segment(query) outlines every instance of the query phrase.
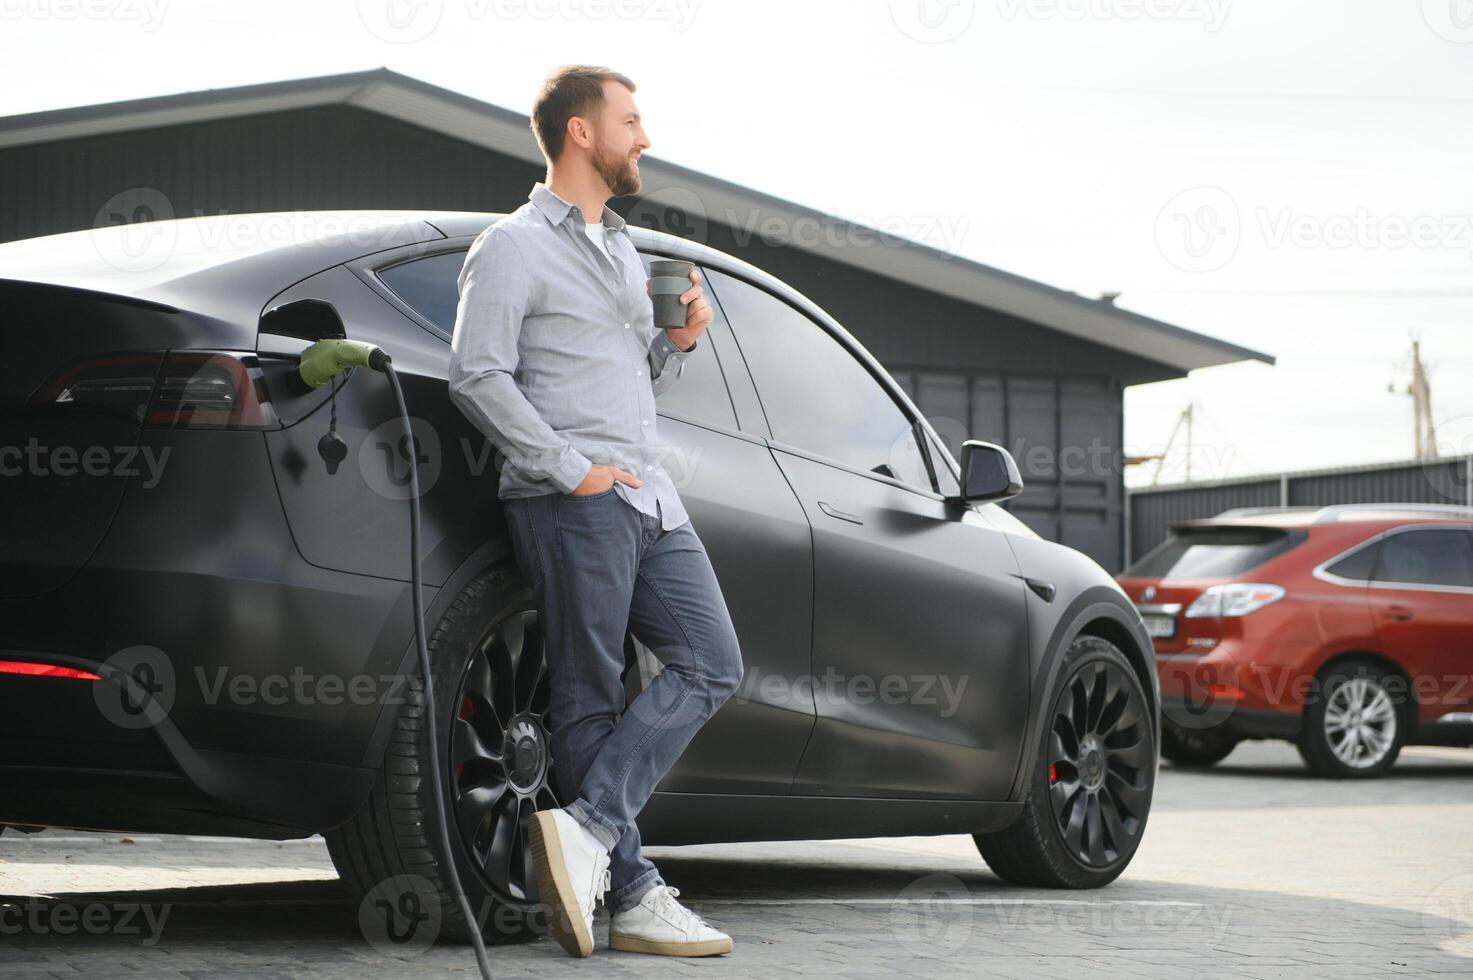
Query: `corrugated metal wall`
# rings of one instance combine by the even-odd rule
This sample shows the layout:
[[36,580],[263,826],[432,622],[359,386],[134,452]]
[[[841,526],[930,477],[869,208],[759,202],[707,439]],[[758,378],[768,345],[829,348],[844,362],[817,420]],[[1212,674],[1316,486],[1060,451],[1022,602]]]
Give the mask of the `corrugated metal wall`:
[[1112,572],[1122,569],[1124,546],[1120,457],[1122,411],[1120,387],[1107,380],[985,375],[890,368],[892,372],[959,460],[962,440],[973,437],[1002,445],[1014,455],[1024,479],[1025,492],[1003,505],[1043,537],[1080,549]]
[[[98,226],[113,221],[299,209],[398,208],[505,210],[518,206],[544,169],[378,114],[346,106],[324,106],[0,149],[0,242]],[[170,214],[134,214],[128,201],[165,202]]]
[[1223,483],[1132,489],[1127,494],[1130,548],[1126,563],[1146,553],[1167,536],[1169,521],[1210,517],[1235,507],[1318,506],[1358,503],[1425,503],[1473,506],[1473,456],[1426,462],[1414,462],[1290,473]]

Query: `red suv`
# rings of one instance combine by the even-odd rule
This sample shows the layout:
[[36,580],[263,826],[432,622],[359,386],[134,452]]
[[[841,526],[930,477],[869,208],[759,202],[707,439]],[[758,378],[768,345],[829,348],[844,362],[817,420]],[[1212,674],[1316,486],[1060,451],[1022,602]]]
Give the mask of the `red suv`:
[[1163,702],[1162,756],[1180,765],[1207,766],[1222,760],[1244,737],[1294,740],[1310,770],[1334,777],[1370,777],[1388,770],[1405,743],[1473,746],[1473,508],[1427,505],[1376,504],[1316,508],[1236,509],[1209,519],[1172,523],[1170,537],[1117,576],[1153,637]]

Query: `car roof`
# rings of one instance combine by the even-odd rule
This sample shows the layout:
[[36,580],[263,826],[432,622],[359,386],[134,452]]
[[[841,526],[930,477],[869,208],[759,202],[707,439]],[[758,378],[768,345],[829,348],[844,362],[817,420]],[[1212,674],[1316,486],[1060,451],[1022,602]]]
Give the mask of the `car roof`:
[[[342,263],[401,246],[474,237],[501,218],[505,213],[415,209],[361,209],[260,212],[171,218],[100,227],[0,243],[0,281],[40,283],[135,299],[219,317],[233,316],[254,325],[265,303],[285,286]],[[684,238],[631,224],[627,228],[637,247],[713,265],[747,279],[815,312],[848,336],[843,327],[786,283],[735,256]]]
[[296,211],[194,216],[98,227],[0,244],[0,265],[5,280],[40,283],[142,300],[254,327],[265,303],[283,288],[313,274],[374,251],[445,237],[417,212],[363,211]]
[[[0,287],[8,283],[38,283],[143,301],[217,321],[222,331],[238,330],[242,345],[253,341],[258,320],[270,300],[286,288],[321,271],[376,253],[424,243],[469,241],[506,213],[419,209],[357,209],[257,212],[172,218],[100,227],[0,243]],[[733,255],[688,239],[629,223],[625,226],[638,248],[706,264],[763,287],[819,320],[880,377],[889,377],[882,365],[839,321],[788,283]],[[906,391],[892,381],[885,386],[938,440],[943,442]],[[160,200],[154,210],[167,214],[167,200]]]

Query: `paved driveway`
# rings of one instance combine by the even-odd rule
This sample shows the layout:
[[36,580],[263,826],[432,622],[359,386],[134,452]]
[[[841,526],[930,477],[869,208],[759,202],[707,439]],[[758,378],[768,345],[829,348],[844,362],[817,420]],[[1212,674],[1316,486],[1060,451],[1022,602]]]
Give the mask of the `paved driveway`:
[[[1473,973],[1473,750],[1408,749],[1390,778],[1364,784],[1319,781],[1305,775],[1292,748],[1279,743],[1247,744],[1211,773],[1164,770],[1144,844],[1134,864],[1114,886],[1093,893],[1006,888],[988,872],[967,836],[649,849],[666,877],[701,914],[733,935],[736,949],[726,957],[686,960],[610,952],[605,947],[606,917],[601,910],[595,925],[599,946],[591,960],[571,961],[551,938],[491,951],[496,976],[707,976],[1002,977],[1361,976]],[[0,837],[0,980],[34,977],[475,977],[469,947],[403,948],[364,940],[356,904],[343,898],[321,839],[285,843],[48,832]]]

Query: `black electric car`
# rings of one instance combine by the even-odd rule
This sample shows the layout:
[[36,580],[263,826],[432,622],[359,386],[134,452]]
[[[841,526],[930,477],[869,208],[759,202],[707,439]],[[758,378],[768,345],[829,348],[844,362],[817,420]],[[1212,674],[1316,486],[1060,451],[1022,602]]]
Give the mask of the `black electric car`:
[[[449,401],[446,379],[460,270],[468,246],[496,214],[354,211],[200,217],[83,231],[0,245],[3,545],[0,549],[0,824],[285,839],[323,833],[346,884],[362,895],[394,875],[421,875],[442,899],[447,933],[467,935],[448,891],[454,873],[503,940],[533,931],[537,904],[524,828],[531,812],[567,800],[547,747],[547,682],[535,607],[511,553],[497,499],[497,452]],[[993,871],[1011,883],[1090,888],[1111,882],[1131,860],[1146,825],[1158,766],[1159,696],[1150,640],[1135,608],[1109,574],[1083,554],[1043,540],[995,503],[1021,491],[1017,468],[1005,449],[969,439],[958,464],[903,390],[839,323],[788,285],[731,255],[631,225],[641,255],[694,260],[716,314],[700,348],[658,400],[664,459],[718,572],[744,650],[744,684],[699,733],[638,820],[647,844],[970,833]],[[406,437],[386,378],[358,367],[313,390],[292,383],[300,353],[317,338],[344,334],[388,350],[403,384],[415,437]],[[423,577],[440,731],[426,731],[412,630],[408,472],[421,483]],[[427,745],[438,737],[455,853],[436,844]],[[661,666],[634,635],[627,637],[626,685],[633,696]],[[330,453],[331,430],[347,445],[344,459]]]

